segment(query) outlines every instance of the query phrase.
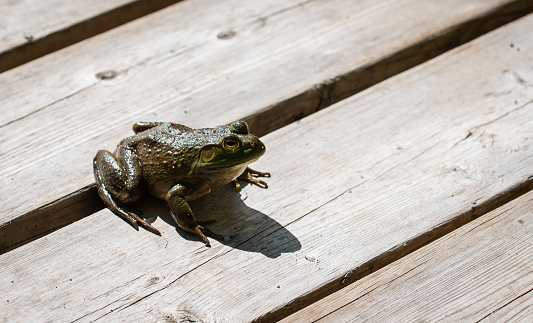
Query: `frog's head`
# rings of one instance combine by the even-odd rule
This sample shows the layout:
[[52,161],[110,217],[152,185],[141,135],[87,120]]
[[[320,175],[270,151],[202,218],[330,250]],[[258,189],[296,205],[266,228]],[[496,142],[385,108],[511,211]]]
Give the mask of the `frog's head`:
[[254,135],[249,133],[248,125],[242,121],[237,121],[224,128],[228,129],[221,135],[218,143],[214,144],[210,144],[203,147],[200,153],[197,167],[205,169],[220,169],[237,167],[248,164],[256,160],[265,153],[265,145]]

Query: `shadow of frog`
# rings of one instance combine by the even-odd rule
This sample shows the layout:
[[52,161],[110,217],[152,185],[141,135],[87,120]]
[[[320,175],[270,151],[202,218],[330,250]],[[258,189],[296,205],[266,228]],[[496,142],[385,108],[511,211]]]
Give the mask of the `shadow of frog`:
[[[245,251],[261,253],[270,258],[277,258],[283,253],[291,253],[301,249],[301,245],[298,239],[289,231],[279,223],[260,211],[248,207],[244,202],[246,198],[246,193],[235,191],[234,186],[230,184],[216,190],[194,201],[188,201],[198,222],[209,222],[204,225],[214,232],[223,236],[225,240],[219,242],[233,248]],[[175,227],[177,233],[187,240],[200,241],[198,237],[185,231],[178,227],[169,214],[164,201],[158,200],[152,197],[144,197],[139,207],[144,210],[144,215],[149,221],[153,222],[157,216],[167,223]],[[208,238],[213,241],[213,238]]]

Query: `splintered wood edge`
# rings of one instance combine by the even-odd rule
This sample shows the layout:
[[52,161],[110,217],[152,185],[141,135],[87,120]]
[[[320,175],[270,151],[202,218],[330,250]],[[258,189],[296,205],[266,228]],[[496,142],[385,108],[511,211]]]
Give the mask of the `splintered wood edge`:
[[[435,35],[392,54],[387,58],[345,73],[333,79],[326,80],[293,97],[266,107],[258,113],[243,118],[258,136],[262,136],[349,97],[395,75],[411,68],[512,21],[533,12],[533,2],[526,0],[520,0],[505,5]],[[91,185],[80,189],[62,198],[24,214],[0,227],[0,255],[27,243],[44,236],[100,210],[104,207],[98,197],[95,188]],[[324,287],[324,291],[316,291],[300,300],[295,300],[289,309],[280,309],[271,313],[273,318],[279,319],[310,304],[320,298],[338,289],[336,282]],[[529,181],[504,194],[493,203],[486,203],[485,213],[495,208],[532,188]],[[419,248],[418,244],[427,242],[420,241],[404,251],[408,253]],[[370,271],[362,270],[358,277],[365,276],[376,269],[374,264]],[[387,264],[387,255],[380,263]],[[449,227],[452,230],[465,223]],[[2,67],[2,59],[0,55],[0,71]],[[444,235],[438,230],[437,237]]]
[[525,181],[507,190],[479,205],[473,205],[469,211],[459,215],[451,221],[443,224],[397,247],[386,252],[354,269],[347,272],[340,279],[327,283],[315,290],[292,301],[284,306],[266,314],[258,319],[257,322],[269,322],[278,321],[287,317],[323,298],[332,294],[351,284],[423,247],[485,214],[498,208],[527,193],[533,189],[533,175]]
[[158,1],[142,0],[137,0],[90,18],[56,31],[42,38],[32,40],[6,51],[0,53],[0,73],[16,67],[43,56],[71,45],[104,32],[174,4],[183,0],[162,0]]

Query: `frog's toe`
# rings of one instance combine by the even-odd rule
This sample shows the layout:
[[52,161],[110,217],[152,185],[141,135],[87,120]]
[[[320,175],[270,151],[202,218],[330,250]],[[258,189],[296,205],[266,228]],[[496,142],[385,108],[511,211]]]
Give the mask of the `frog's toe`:
[[[268,188],[268,184],[265,181],[254,178],[251,175],[247,174],[249,175],[239,178],[239,179],[247,182],[251,184],[256,185],[263,188]],[[239,191],[240,187],[240,183],[239,185],[236,181],[236,190]]]
[[135,213],[122,210],[125,214],[124,216],[136,230],[139,230],[139,224],[145,229],[157,235],[161,236],[161,234],[159,230],[153,226],[150,222],[145,219],[141,218],[140,216]]
[[138,221],[136,221],[133,219],[129,217],[126,219],[128,219],[128,223],[129,221],[131,225],[138,231],[139,231],[139,226],[137,222]]
[[234,182],[236,192],[239,192],[241,187],[241,186],[236,178],[235,180],[234,178],[233,182]]
[[144,219],[139,219],[141,220],[136,221],[140,223],[142,227],[151,232],[157,235],[161,236],[161,234],[159,230],[153,226],[152,225],[150,222]]
[[131,212],[127,211],[121,207],[120,207],[115,204],[116,205],[112,205],[111,210],[116,214],[120,216],[127,221],[138,231],[139,229],[138,221],[137,220],[139,217],[135,214]]
[[202,227],[200,226],[196,226],[194,229],[194,233],[198,235],[204,243],[206,247],[210,247],[211,245],[209,240],[203,232]]
[[215,233],[205,227],[199,226],[201,230],[202,230],[204,234],[215,239],[219,241],[224,241],[224,237],[221,235]]
[[240,187],[240,186],[237,182],[237,180],[242,180],[247,182],[258,186],[264,188],[268,188],[268,184],[264,181],[254,178],[257,177],[270,177],[270,173],[266,172],[261,172],[248,168],[247,168],[245,172],[238,177],[235,181],[236,186],[236,190],[239,191]]
[[253,179],[248,179],[248,183],[249,181],[250,183],[266,189],[268,188],[268,184],[264,181],[252,178]]
[[208,236],[215,239],[219,241],[224,241],[224,237],[221,235],[217,234],[213,232],[207,228],[200,225],[197,225],[195,229],[195,233],[200,236],[203,242],[205,243],[206,247],[210,247],[210,243],[207,237]]
[[271,177],[271,174],[268,172],[263,172],[252,169],[248,167],[247,170],[253,177]]

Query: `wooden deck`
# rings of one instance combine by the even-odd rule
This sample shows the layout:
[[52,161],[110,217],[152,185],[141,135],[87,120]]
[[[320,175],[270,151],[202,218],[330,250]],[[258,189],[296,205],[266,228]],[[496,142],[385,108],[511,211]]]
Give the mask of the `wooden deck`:
[[[10,18],[1,22],[0,79],[0,321],[160,321],[245,322],[250,321],[323,322],[500,321],[532,322],[533,316],[533,55],[533,1],[489,0],[422,1],[276,0],[245,2],[235,0],[141,1],[100,1],[88,10],[85,2],[32,6],[36,0],[2,5]],[[212,241],[211,249],[174,226],[164,202],[148,197],[138,206],[162,233],[160,237],[143,230],[138,231],[103,207],[93,186],[92,159],[98,149],[113,149],[122,138],[131,134],[131,124],[138,121],[173,121],[193,127],[209,127],[244,119],[267,146],[267,152],[252,168],[273,173],[267,190],[248,185],[238,194],[229,185],[190,204],[199,219],[217,219],[209,228],[227,237],[224,242]]]

